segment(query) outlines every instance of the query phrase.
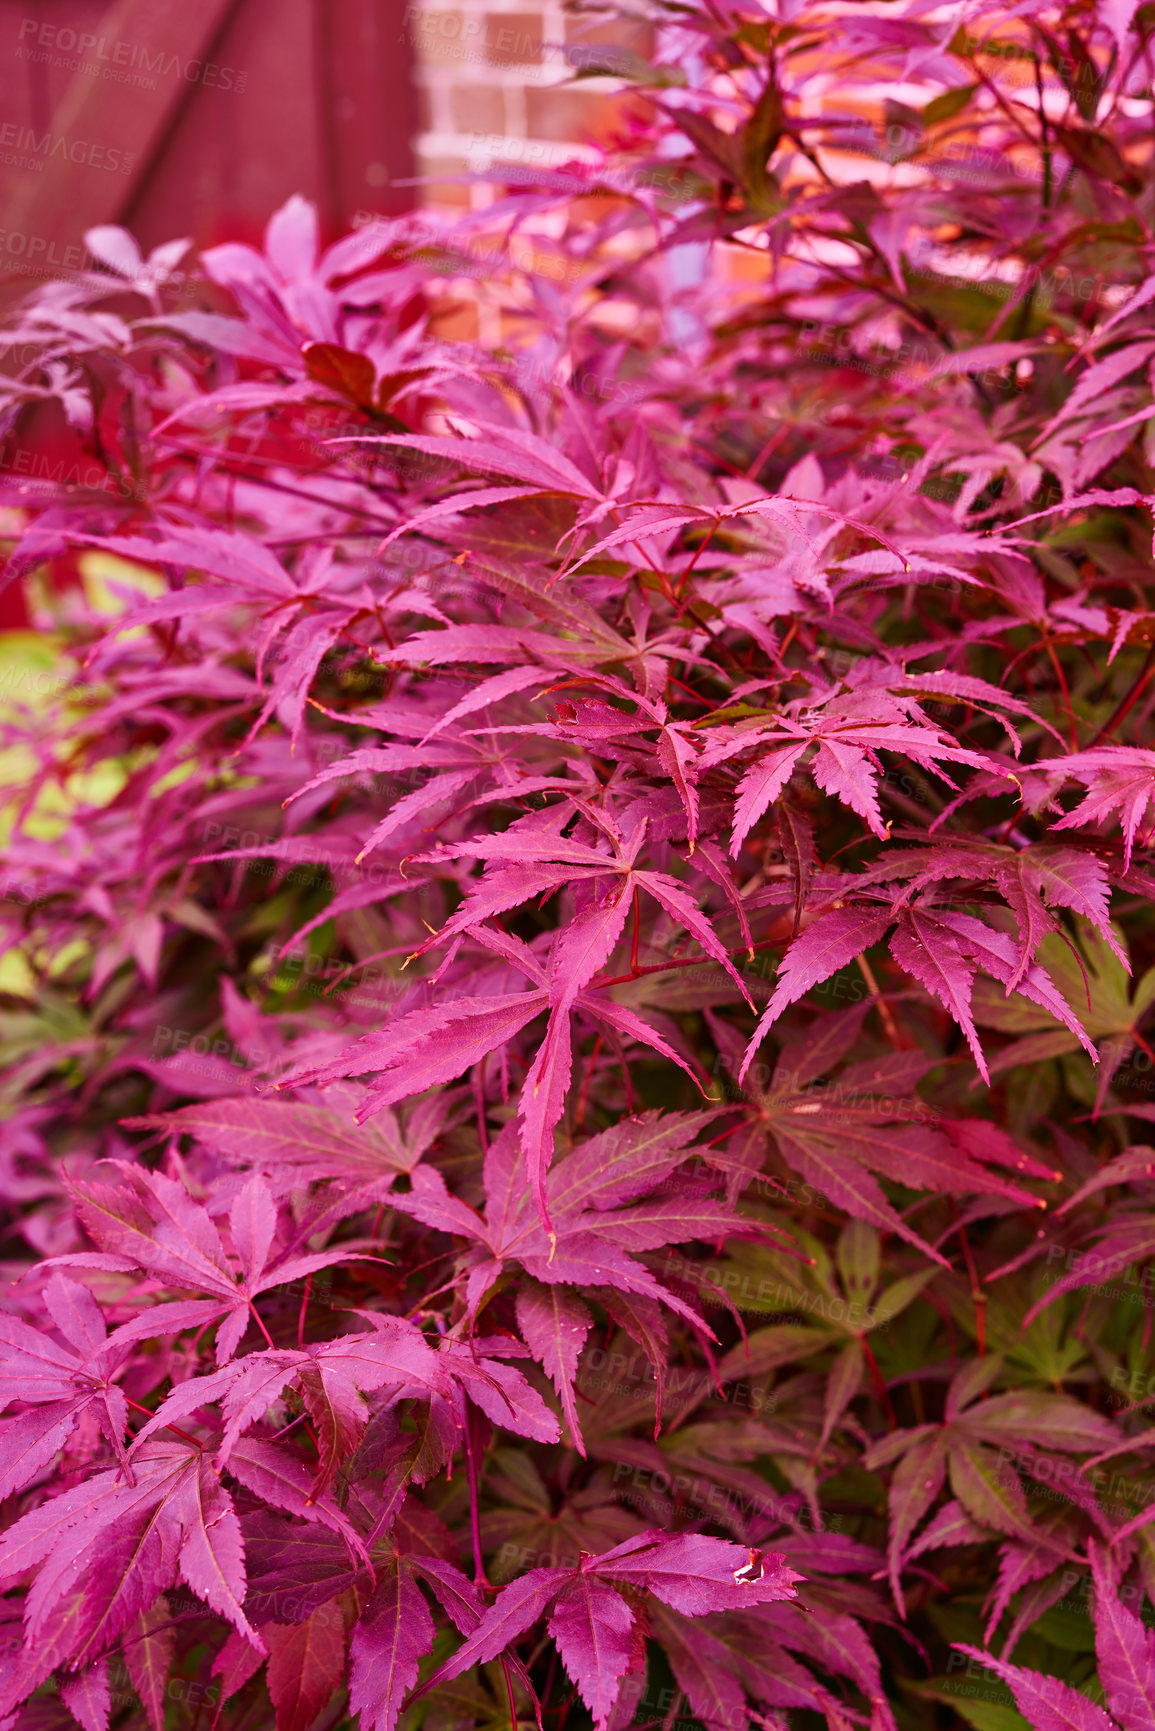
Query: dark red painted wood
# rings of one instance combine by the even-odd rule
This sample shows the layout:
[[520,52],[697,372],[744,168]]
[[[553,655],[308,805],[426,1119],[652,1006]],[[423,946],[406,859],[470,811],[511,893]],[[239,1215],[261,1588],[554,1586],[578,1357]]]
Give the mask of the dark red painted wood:
[[225,237],[257,240],[271,211],[295,191],[317,201],[328,238],[347,230],[359,209],[398,211],[412,205],[413,143],[417,120],[404,0],[113,0],[0,0],[0,201],[0,280],[18,290],[35,277],[79,265],[82,232],[100,222],[124,222],[147,247],[186,233],[202,245]]
[[[418,127],[410,51],[403,23],[407,0],[110,0],[0,0],[0,305],[10,305],[44,277],[59,276],[84,265],[84,231],[105,222],[127,225],[146,249],[185,234],[203,246],[225,238],[258,242],[270,214],[295,191],[317,203],[326,240],[348,231],[360,209],[398,213],[414,203],[412,139]],[[45,415],[28,414],[16,429],[16,443],[49,474],[69,456],[74,435]],[[28,623],[22,588],[14,583],[0,590],[0,631]]]

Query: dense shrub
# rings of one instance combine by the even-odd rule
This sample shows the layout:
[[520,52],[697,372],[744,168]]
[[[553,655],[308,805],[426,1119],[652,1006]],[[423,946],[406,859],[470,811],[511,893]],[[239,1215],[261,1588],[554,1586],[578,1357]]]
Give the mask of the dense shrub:
[[440,230],[427,218],[372,224],[321,253],[312,210],[296,199],[271,219],[264,249],[164,247],[145,261],[120,230],[87,237],[100,268],[39,290],[8,330],[2,524],[34,629],[4,638],[3,1195],[5,1203],[2,1727],[335,1727],[566,1726],[1107,1728],[1155,1726],[1155,1493],[1150,1475],[1155,1151],[1129,1142],[1152,1118],[1155,611],[1150,609],[1154,310],[1151,5],[754,6],[657,11],[654,61],[636,71],[648,112],[604,163],[494,168],[495,202]]

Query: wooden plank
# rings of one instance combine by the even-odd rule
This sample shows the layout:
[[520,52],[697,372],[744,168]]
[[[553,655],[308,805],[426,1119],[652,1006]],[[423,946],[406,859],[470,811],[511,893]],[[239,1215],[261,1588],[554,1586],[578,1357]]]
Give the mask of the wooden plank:
[[[15,186],[4,207],[4,230],[44,239],[60,248],[77,243],[87,227],[120,220],[152,165],[157,151],[182,109],[203,85],[214,45],[241,0],[116,0],[92,32],[107,44],[128,44],[124,70],[136,73],[135,82],[125,88],[112,76],[95,76],[83,69],[76,72],[50,121],[53,148],[42,171]],[[93,145],[121,152],[121,162],[131,158],[129,172],[79,172],[68,151],[90,152]]]
[[[186,234],[202,245],[227,237],[258,242],[270,212],[296,191],[318,203],[326,240],[348,231],[361,212],[397,213],[415,204],[413,140],[419,126],[406,0],[115,0],[63,0],[46,13],[5,20],[5,34],[25,73],[0,92],[0,116],[23,154],[42,157],[44,167],[2,174],[9,191],[0,200],[0,280],[13,298],[41,276],[58,274],[81,264],[83,231],[99,223],[118,222],[130,227],[145,247]],[[111,172],[108,165],[131,162],[129,173]]]
[[321,125],[317,107],[315,0],[242,0],[213,49],[214,59],[236,73],[233,89],[197,87],[160,144],[144,181],[122,218],[145,247],[186,234],[202,246],[227,239],[259,244],[270,214],[294,192],[316,201],[321,193]]
[[411,0],[316,0],[319,46],[316,60],[320,84],[320,112],[323,120],[324,186],[323,217],[331,236],[349,231],[359,211],[370,210],[387,215],[399,214],[415,205],[414,188],[403,184],[415,175],[413,143],[419,127],[410,27],[404,22]]

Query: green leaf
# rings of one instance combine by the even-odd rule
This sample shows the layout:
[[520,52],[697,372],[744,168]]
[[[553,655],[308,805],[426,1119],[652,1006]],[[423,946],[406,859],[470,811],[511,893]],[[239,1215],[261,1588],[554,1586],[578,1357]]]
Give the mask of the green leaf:
[[933,1268],[924,1270],[912,1275],[902,1277],[883,1290],[871,1308],[872,1319],[871,1328],[883,1327],[904,1311],[922,1292],[930,1280],[934,1278],[936,1272]]
[[985,1699],[976,1695],[968,1695],[964,1692],[968,1686],[961,1678],[947,1678],[925,1688],[925,1694],[932,1699],[944,1703],[977,1731],[1032,1731],[1030,1723],[1011,1703],[1010,1692],[992,1680],[985,1680],[981,1686],[990,1696],[1000,1691],[1008,1696],[1006,1703],[996,1699]]
[[921,119],[924,127],[930,127],[950,119],[967,107],[975,93],[981,87],[977,84],[963,86],[947,91],[931,100],[921,111]]
[[1001,1533],[1027,1546],[1038,1545],[1039,1531],[1032,1521],[1020,1480],[1010,1463],[1002,1463],[989,1449],[965,1443],[950,1449],[950,1476],[952,1488],[959,1501],[976,1522],[995,1533]]
[[940,97],[933,97],[923,110],[923,126],[936,126],[945,119],[954,119],[955,114],[961,114],[979,85],[959,85],[958,90],[945,90]]
[[847,1296],[867,1305],[876,1288],[879,1276],[880,1262],[879,1236],[874,1228],[862,1221],[849,1220],[840,1234],[837,1249],[837,1262],[843,1289]]

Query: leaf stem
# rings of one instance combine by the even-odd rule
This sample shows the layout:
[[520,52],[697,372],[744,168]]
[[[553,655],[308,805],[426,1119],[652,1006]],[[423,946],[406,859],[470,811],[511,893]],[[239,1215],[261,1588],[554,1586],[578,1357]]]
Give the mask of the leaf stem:
[[512,1680],[507,1660],[504,1653],[499,1657],[506,1682],[509,1706],[511,1731],[517,1731],[517,1716],[512,1684]]
[[889,1041],[896,1050],[902,1049],[902,1038],[890,1007],[864,954],[858,954],[856,961],[882,1021]]
[[297,1334],[297,1346],[299,1351],[304,1351],[304,1336],[307,1312],[312,1290],[313,1274],[311,1270],[306,1276],[301,1304],[299,1312]]
[[[676,968],[707,965],[715,959],[710,956],[701,956],[642,966],[634,972],[608,979],[596,979],[591,982],[589,989],[600,988],[629,983],[638,978]],[[767,939],[750,946],[743,945],[727,950],[727,955],[734,958],[747,957],[750,952],[770,948],[780,948],[785,940]]]
[[589,1092],[597,1060],[604,1042],[604,1035],[600,1032],[596,1035],[593,1050],[586,1063],[585,1071],[574,1120],[575,1129],[579,1129],[584,1125],[587,1108]]
[[949,1198],[952,1216],[957,1224],[960,1242],[971,1285],[971,1295],[975,1307],[976,1351],[978,1358],[983,1358],[987,1352],[986,1329],[986,1309],[987,1295],[983,1292],[965,1226],[959,1219],[957,1207],[953,1197]]
[[254,1299],[250,1298],[248,1302],[251,1314],[270,1349],[275,1350],[275,1344],[256,1308]]
[[472,1413],[466,1397],[461,1394],[464,1445],[470,1504],[471,1535],[474,1554],[475,1569],[474,1582],[478,1588],[492,1592],[492,1585],[487,1578],[483,1563],[483,1554],[479,1518],[477,1467],[472,1432]]
[[1120,702],[1106,723],[1099,730],[1091,741],[1089,749],[1093,749],[1105,738],[1112,734],[1130,712],[1139,697],[1155,675],[1155,645],[1152,645],[1129,692]]
[[1076,720],[1073,710],[1068,685],[1052,641],[1048,637],[1045,641],[1045,646],[1058,680],[1063,696],[1068,723],[1070,745],[1072,753],[1078,753],[1079,749],[1076,727]]
[[888,1429],[894,1431],[898,1426],[897,1417],[889,1390],[872,1349],[864,1337],[860,1337],[860,1341],[869,1373],[886,1414]]
[[[176,1425],[168,1422],[165,1427],[200,1451],[203,1445],[199,1440]],[[151,1419],[156,1416],[152,1411],[125,1394],[125,1399],[128,1406]]]

